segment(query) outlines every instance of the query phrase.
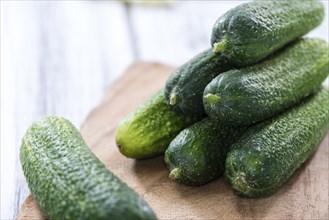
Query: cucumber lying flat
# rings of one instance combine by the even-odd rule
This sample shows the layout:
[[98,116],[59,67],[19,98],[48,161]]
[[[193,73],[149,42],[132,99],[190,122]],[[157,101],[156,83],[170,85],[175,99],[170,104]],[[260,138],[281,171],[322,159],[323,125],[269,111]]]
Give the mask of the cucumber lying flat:
[[192,124],[202,119],[202,117],[196,116],[187,116],[177,113],[167,105],[164,95],[163,90],[161,90],[132,112],[124,119],[119,124],[116,130],[115,139],[120,152],[127,157],[134,158],[145,158],[159,155],[164,153],[170,143],[180,131]]
[[291,41],[307,33],[314,28],[319,25],[324,17],[324,8],[322,3],[316,0],[282,1],[272,0],[270,1],[256,1],[245,3],[230,10],[225,15],[218,19],[213,28],[211,42],[214,52],[223,54],[228,57],[229,61],[235,65],[242,66],[254,63],[264,58]]
[[320,39],[301,39],[289,45],[264,61],[254,65],[235,70],[231,70],[221,74],[209,83],[205,89],[203,102],[206,112],[213,120],[232,125],[248,125],[265,119],[273,116],[281,112],[299,102],[317,89],[329,74],[329,48],[328,43]]
[[233,188],[237,195],[249,197],[258,197],[268,195],[272,193],[280,187],[283,183],[287,181],[297,168],[309,158],[315,151],[329,129],[329,90],[323,89],[315,95],[309,98],[299,105],[276,117],[259,123],[249,128],[246,132],[232,147],[227,156],[225,168],[225,176],[228,182]]
[[205,184],[215,179],[223,174],[226,155],[229,148],[241,135],[245,128],[234,128],[211,121],[209,118],[205,118],[205,119],[185,129],[176,136],[169,146],[165,154],[165,161],[168,167],[171,171],[169,177],[174,180],[182,184],[194,186]]
[[165,95],[169,105],[178,112],[188,115],[201,115],[205,113],[202,101],[202,97],[204,89],[209,82],[220,73],[226,71],[232,67],[228,64],[227,59],[223,56],[215,54],[209,49],[208,49],[194,57],[186,63],[181,66],[175,71],[171,75],[168,79],[166,83],[165,91]]
[[49,219],[133,219],[156,219],[155,215],[142,198],[110,172],[96,157],[90,150],[86,144],[78,131],[68,120],[58,117],[46,117],[33,123],[24,136],[20,150],[20,158],[24,174],[33,197]]

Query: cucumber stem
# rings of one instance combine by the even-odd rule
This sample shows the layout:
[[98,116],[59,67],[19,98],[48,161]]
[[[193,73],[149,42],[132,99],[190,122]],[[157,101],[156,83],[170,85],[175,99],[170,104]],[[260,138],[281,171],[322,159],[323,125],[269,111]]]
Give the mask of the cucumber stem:
[[233,184],[235,189],[239,192],[241,192],[245,194],[249,194],[253,192],[251,191],[254,190],[250,187],[245,179],[245,175],[243,172],[239,174],[235,179]]
[[220,101],[221,100],[219,96],[209,93],[205,95],[204,98],[207,101],[211,104],[218,104]]
[[213,44],[212,52],[213,51],[215,53],[217,53],[225,51],[227,44],[227,39],[225,38],[220,41]]
[[177,101],[177,93],[173,92],[170,94],[169,104],[171,105],[175,105]]
[[171,180],[175,180],[179,179],[180,174],[182,170],[179,168],[175,168],[170,172],[169,177]]

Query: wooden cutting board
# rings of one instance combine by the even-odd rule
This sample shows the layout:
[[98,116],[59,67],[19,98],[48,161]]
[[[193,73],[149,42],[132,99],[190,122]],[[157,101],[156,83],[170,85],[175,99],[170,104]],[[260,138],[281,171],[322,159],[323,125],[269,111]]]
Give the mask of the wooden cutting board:
[[[92,110],[80,129],[83,137],[96,155],[111,171],[139,193],[149,204],[160,219],[235,219],[239,218],[266,219],[328,219],[328,147],[329,133],[321,144],[315,155],[296,172],[293,176],[280,190],[270,197],[258,199],[242,199],[236,196],[225,183],[224,179],[220,178],[206,185],[199,187],[189,187],[177,184],[168,179],[168,172],[162,156],[152,159],[138,160],[128,159],[120,154],[115,144],[114,135],[117,123],[128,113],[163,86],[167,77],[174,68],[155,63],[137,63],[130,67],[122,77],[109,88],[99,106]],[[18,219],[45,219],[32,197],[29,196],[21,208]]]

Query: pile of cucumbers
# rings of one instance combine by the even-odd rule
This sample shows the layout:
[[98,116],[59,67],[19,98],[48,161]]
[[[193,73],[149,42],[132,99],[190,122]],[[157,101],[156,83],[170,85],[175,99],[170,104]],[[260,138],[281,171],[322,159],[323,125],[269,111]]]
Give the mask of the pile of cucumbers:
[[[243,4],[229,11],[217,20],[213,28],[211,40],[212,47],[199,54],[173,72],[167,81],[165,87],[127,116],[118,126],[116,132],[116,143],[121,153],[127,157],[140,159],[165,154],[164,159],[170,171],[169,178],[185,185],[197,186],[205,184],[224,174],[226,180],[237,195],[245,197],[259,197],[271,194],[281,186],[315,151],[329,129],[329,91],[320,86],[329,74],[329,48],[328,43],[320,39],[299,38],[320,24],[324,16],[324,7],[318,0],[283,1],[255,1]],[[22,168],[33,197],[48,219],[156,219],[155,214],[143,199],[105,167],[87,146],[77,129],[67,119],[52,116],[43,118],[33,123],[24,136],[20,150],[20,157]]]
[[198,186],[205,184],[223,175],[236,194],[243,197],[259,197],[269,195],[278,189],[315,151],[329,129],[329,90],[320,86],[329,74],[329,44],[322,39],[299,38],[320,24],[324,16],[324,6],[317,0],[301,1],[255,1],[243,4],[230,10],[216,21],[212,31],[211,48],[200,53],[174,71],[167,80],[165,87],[121,121],[116,130],[116,142],[121,154],[131,158],[146,158],[164,154],[165,161],[170,171],[169,178],[185,185]]

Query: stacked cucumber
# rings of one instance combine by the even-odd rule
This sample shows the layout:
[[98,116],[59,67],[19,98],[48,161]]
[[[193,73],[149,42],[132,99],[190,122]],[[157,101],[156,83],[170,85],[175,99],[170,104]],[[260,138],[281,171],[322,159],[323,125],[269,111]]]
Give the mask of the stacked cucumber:
[[213,28],[211,40],[212,48],[199,54],[173,72],[166,83],[165,88],[122,121],[117,128],[116,140],[121,153],[128,157],[137,158],[145,158],[158,155],[165,151],[165,161],[170,171],[169,178],[182,184],[196,186],[205,184],[224,174],[225,178],[236,194],[245,197],[258,197],[271,194],[281,186],[294,172],[303,163],[313,154],[329,129],[329,91],[320,86],[329,74],[329,44],[321,39],[313,39],[299,38],[320,24],[324,16],[323,4],[315,0],[301,1],[255,1],[243,4],[229,11],[217,20]]

